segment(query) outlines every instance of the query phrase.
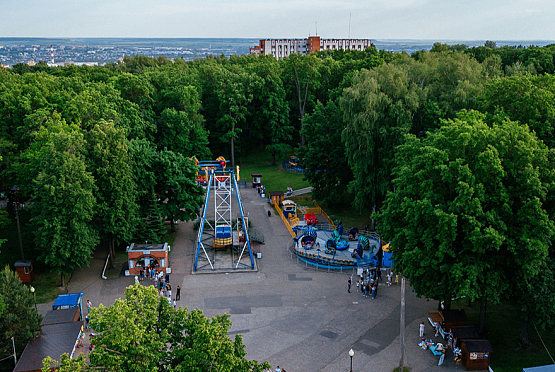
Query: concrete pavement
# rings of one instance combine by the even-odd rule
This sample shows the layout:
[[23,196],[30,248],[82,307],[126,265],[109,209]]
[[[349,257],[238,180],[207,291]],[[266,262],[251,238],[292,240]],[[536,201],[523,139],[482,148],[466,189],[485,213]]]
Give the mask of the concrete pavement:
[[[348,371],[350,366],[349,349],[354,349],[353,371],[392,371],[399,363],[400,354],[399,333],[399,311],[400,293],[399,286],[380,285],[378,297],[374,300],[356,294],[356,287],[347,294],[347,280],[350,273],[326,273],[308,268],[292,259],[286,247],[291,237],[278,216],[267,217],[268,204],[252,188],[240,189],[245,210],[249,212],[252,225],[265,236],[265,245],[261,246],[262,259],[258,260],[258,272],[203,275],[192,275],[195,233],[192,223],[179,223],[177,235],[170,257],[172,270],[171,281],[174,289],[179,282],[183,291],[178,305],[201,309],[208,317],[224,313],[230,314],[233,325],[229,335],[242,334],[249,359],[266,360],[274,367],[278,365],[289,372],[306,371]],[[443,367],[437,367],[438,358],[418,347],[418,327],[421,321],[426,321],[428,335],[433,332],[426,320],[427,312],[436,309],[436,303],[417,298],[407,286],[405,362],[415,371],[437,371],[455,368],[449,351]],[[89,267],[75,273],[69,284],[70,292],[84,292],[84,300],[90,299],[95,307],[101,302],[107,307],[124,294],[125,287],[133,284],[133,278],[122,276],[104,281],[100,277],[106,252],[98,252]],[[40,305],[43,312],[51,308],[51,303]]]

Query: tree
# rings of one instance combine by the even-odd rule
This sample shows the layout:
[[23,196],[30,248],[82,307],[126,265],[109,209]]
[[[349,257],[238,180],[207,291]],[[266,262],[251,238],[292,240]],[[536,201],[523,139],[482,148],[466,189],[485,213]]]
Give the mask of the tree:
[[462,111],[454,121],[446,121],[439,130],[419,139],[412,135],[407,136],[407,142],[397,148],[396,166],[393,170],[395,191],[388,192],[384,205],[378,216],[378,226],[383,235],[393,242],[396,268],[409,278],[416,293],[421,296],[448,301],[453,297],[464,297],[482,302],[482,312],[479,327],[481,331],[485,325],[485,301],[497,302],[514,292],[520,277],[513,274],[516,267],[534,277],[546,258],[549,244],[555,230],[550,216],[554,177],[553,166],[546,147],[525,127],[510,121],[505,121],[490,128],[484,122],[484,114]]
[[514,121],[518,121],[522,124],[527,124],[548,147],[553,148],[555,144],[555,77],[551,75],[536,76],[524,75],[515,75],[508,77],[494,80],[486,85],[482,106],[484,110],[491,114],[500,111],[510,119]]
[[89,314],[91,328],[97,333],[95,347],[90,356],[90,363],[92,367],[104,368],[111,371],[199,371],[238,371],[242,372],[261,371],[265,368],[269,368],[269,364],[246,360],[241,336],[237,335],[233,342],[227,334],[231,324],[227,315],[220,315],[208,320],[199,309],[190,312],[185,308],[173,309],[166,299],[159,297],[156,289],[152,286],[146,287],[137,284],[126,289],[125,299],[117,299],[113,305],[107,308],[101,305]]
[[204,191],[202,187],[196,183],[195,176],[198,168],[191,159],[187,159],[180,154],[165,150],[159,153],[156,168],[156,178],[158,181],[155,189],[159,199],[159,206],[162,216],[170,220],[172,231],[175,231],[175,220],[190,221],[198,215],[204,199]]
[[131,240],[138,221],[138,210],[136,190],[132,175],[131,159],[124,130],[115,128],[113,122],[99,121],[87,135],[88,154],[87,158],[89,169],[95,180],[96,189],[95,220],[99,233],[108,240],[109,250],[111,257],[110,263],[116,256],[116,245]]
[[[320,86],[320,72],[319,67],[322,61],[313,54],[306,56],[294,53],[284,59],[283,65],[284,71],[288,81],[293,85],[293,89],[289,90],[292,97],[290,101],[292,107],[291,112],[298,112],[299,132],[302,133],[303,119],[306,112],[311,112],[312,106],[316,103],[315,92]],[[302,134],[300,134],[300,145],[304,147],[304,138]]]
[[59,128],[43,129],[41,134],[46,142],[41,149],[40,170],[34,181],[34,216],[31,221],[36,225],[35,242],[41,253],[40,258],[54,271],[61,275],[61,285],[65,287],[65,275],[70,274],[76,269],[88,264],[95,246],[99,243],[97,232],[92,225],[96,200],[94,196],[95,188],[93,176],[86,168],[84,155],[85,149],[85,144],[82,133],[76,128],[67,125],[61,120]]
[[39,315],[34,306],[34,299],[28,287],[22,284],[17,274],[6,265],[4,269],[0,272],[0,288],[5,304],[5,309],[0,318],[0,345],[11,345],[11,337],[14,337],[17,354],[20,355],[23,351],[28,341],[34,338],[41,328],[42,317]]
[[313,197],[318,200],[324,201],[331,204],[336,204],[343,200],[348,184],[352,179],[352,172],[349,166],[345,152],[345,146],[341,140],[341,136],[344,126],[342,114],[337,105],[334,101],[329,101],[325,106],[319,102],[312,114],[307,114],[304,119],[303,131],[306,139],[305,147],[300,151],[303,159],[303,165],[306,170],[305,177],[313,187]]
[[404,142],[404,135],[411,131],[413,116],[422,103],[425,93],[411,79],[405,67],[392,64],[384,64],[371,71],[364,70],[356,74],[353,79],[353,84],[350,88],[346,88],[340,101],[340,107],[344,115],[345,128],[342,133],[342,140],[346,147],[345,152],[355,178],[350,187],[355,195],[355,205],[360,210],[366,209],[379,208],[387,191],[391,189],[391,173],[394,163],[394,150],[396,146]]
[[95,370],[88,367],[86,360],[85,354],[80,354],[76,359],[70,358],[68,353],[62,354],[59,362],[58,362],[50,357],[45,358],[43,361],[43,365],[42,372],[50,372],[53,370],[60,372],[83,372],[91,370]]

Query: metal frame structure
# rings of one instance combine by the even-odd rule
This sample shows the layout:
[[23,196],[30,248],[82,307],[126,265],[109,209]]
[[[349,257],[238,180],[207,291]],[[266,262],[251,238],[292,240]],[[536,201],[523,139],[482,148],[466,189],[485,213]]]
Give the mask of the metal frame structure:
[[[200,222],[196,242],[196,251],[193,271],[202,270],[236,270],[242,268],[254,269],[255,265],[248,232],[248,223],[246,223],[245,214],[234,171],[224,169],[218,162],[208,162],[202,161],[200,167],[205,167],[206,171],[209,175],[207,185],[207,190],[203,207],[200,214]],[[245,241],[238,244],[239,245],[232,244],[232,256],[235,250],[238,254],[237,259],[233,258],[231,267],[216,267],[216,251],[211,243],[215,237],[216,226],[225,224],[229,225],[237,231],[241,228],[245,237]],[[210,194],[213,189],[214,193],[214,212],[215,218],[213,226],[207,219],[207,212],[209,205]],[[240,221],[233,227],[232,214],[232,206],[233,194],[235,194],[239,209]],[[250,265],[240,262],[247,250],[250,258]]]

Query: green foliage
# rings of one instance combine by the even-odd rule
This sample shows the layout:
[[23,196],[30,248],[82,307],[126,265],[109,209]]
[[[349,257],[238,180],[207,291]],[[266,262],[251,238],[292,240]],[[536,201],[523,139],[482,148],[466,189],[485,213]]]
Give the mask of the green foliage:
[[404,142],[404,135],[410,132],[412,125],[412,119],[416,111],[422,103],[424,95],[423,90],[412,81],[406,68],[392,64],[385,64],[371,71],[363,71],[355,75],[352,86],[344,90],[343,96],[340,102],[340,106],[344,114],[345,128],[342,134],[342,139],[346,147],[346,154],[355,178],[351,185],[351,189],[355,196],[355,204],[360,210],[371,209],[373,205],[380,205],[386,193],[390,188],[392,170],[394,162],[394,150],[396,146]]
[[50,357],[45,358],[43,361],[43,365],[42,372],[51,372],[54,368],[59,372],[83,372],[92,370],[86,362],[86,358],[84,354],[80,354],[76,359],[70,358],[68,354],[64,353],[61,357],[59,363]]
[[415,291],[419,295],[441,300],[465,296],[470,299],[487,299],[495,303],[515,292],[520,276],[514,274],[516,269],[535,277],[546,258],[554,230],[549,201],[552,197],[554,177],[552,164],[547,148],[526,128],[508,120],[489,128],[484,122],[484,115],[476,112],[461,112],[456,120],[446,122],[438,131],[420,139],[407,135],[407,142],[397,149],[394,186],[395,192],[389,192],[381,213],[377,216],[379,230],[394,243],[396,268],[408,276]]
[[246,354],[241,336],[237,335],[232,341],[227,334],[231,324],[227,315],[220,315],[208,320],[199,309],[190,312],[185,308],[173,309],[166,299],[159,297],[156,289],[152,286],[146,287],[137,284],[126,289],[125,299],[117,299],[113,305],[107,308],[101,305],[89,314],[91,328],[97,333],[95,347],[90,356],[90,366],[99,367],[112,371],[205,371],[261,371],[265,368],[269,368],[268,364],[245,359]]
[[22,284],[18,276],[15,272],[10,270],[9,266],[6,266],[0,273],[0,292],[5,305],[4,311],[0,317],[0,345],[11,345],[11,337],[14,337],[17,355],[21,355],[28,341],[34,338],[36,333],[40,331],[42,318],[35,309],[32,295],[28,287]]
[[555,147],[555,77],[551,75],[534,76],[528,75],[516,75],[513,76],[494,80],[487,84],[482,105],[484,109],[491,114],[499,112],[506,116],[513,121],[518,121],[522,124],[527,124],[549,148]]
[[72,273],[76,269],[88,264],[94,248],[99,241],[97,232],[91,225],[96,200],[93,194],[96,190],[91,173],[86,169],[84,153],[86,148],[83,136],[79,131],[65,131],[60,133],[48,132],[49,138],[40,151],[41,157],[40,170],[34,181],[35,216],[32,220],[36,227],[35,234],[35,242],[42,252],[40,258],[53,270],[62,275],[62,285],[64,285],[64,275]]
[[341,136],[344,125],[341,111],[335,102],[329,101],[326,106],[318,102],[314,113],[305,115],[302,133],[305,137],[306,143],[300,155],[303,160],[303,166],[307,171],[305,177],[313,187],[313,198],[331,204],[343,203],[343,199],[349,183],[352,179],[352,175],[345,152],[345,146],[341,140]]
[[176,220],[188,221],[197,217],[204,200],[204,191],[202,187],[196,183],[195,176],[198,168],[191,159],[184,158],[181,154],[168,151],[161,151],[158,156],[156,167],[157,183],[156,190],[159,200],[159,207],[161,214],[164,218],[170,219],[172,227],[172,231],[175,231],[174,222]]

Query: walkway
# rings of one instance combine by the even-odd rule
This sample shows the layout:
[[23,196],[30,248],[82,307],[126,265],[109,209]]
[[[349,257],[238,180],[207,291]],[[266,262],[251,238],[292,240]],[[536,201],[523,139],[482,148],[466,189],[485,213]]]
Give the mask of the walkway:
[[[172,270],[171,281],[174,287],[179,283],[182,288],[182,295],[178,305],[201,309],[209,317],[223,313],[230,314],[233,325],[230,334],[242,334],[248,358],[269,361],[274,368],[278,365],[289,372],[307,372],[320,371],[337,372],[349,370],[348,349],[354,349],[353,367],[354,371],[392,371],[399,362],[399,286],[380,286],[378,297],[374,300],[363,298],[353,286],[352,293],[346,293],[348,274],[319,272],[292,261],[286,247],[290,237],[280,218],[274,215],[268,218],[269,205],[251,188],[241,189],[245,210],[249,212],[252,224],[265,236],[266,244],[261,246],[262,259],[258,260],[259,272],[204,275],[191,275],[196,232],[192,229],[193,223],[179,223],[176,240],[172,248],[170,259]],[[435,309],[435,303],[417,298],[408,287],[407,291],[406,332],[406,363],[416,371],[454,370],[453,361],[446,356],[446,367],[437,367],[437,358],[418,347],[418,325],[426,319],[427,312]],[[123,295],[126,286],[133,284],[133,277],[122,277],[106,280],[99,279],[105,255],[101,252],[95,255],[89,267],[74,274],[69,286],[71,292],[83,291],[85,300],[90,298],[94,306],[102,303],[107,306]],[[51,303],[41,305],[42,312],[51,307]],[[427,324],[427,332],[431,335],[431,327]]]

